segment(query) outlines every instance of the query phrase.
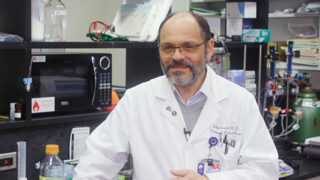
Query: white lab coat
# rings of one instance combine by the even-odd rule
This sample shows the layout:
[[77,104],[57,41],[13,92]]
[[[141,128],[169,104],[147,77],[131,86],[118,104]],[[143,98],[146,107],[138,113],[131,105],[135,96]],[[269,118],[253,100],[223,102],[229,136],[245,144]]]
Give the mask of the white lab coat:
[[[75,170],[76,174],[75,180],[101,180],[114,178],[126,162],[129,153],[132,153],[134,172],[133,180],[168,180],[174,177],[169,170],[190,169],[196,171],[198,163],[203,159],[208,158],[209,146],[208,141],[210,137],[215,137],[219,140],[218,144],[211,148],[213,157],[220,161],[221,172],[206,174],[210,180],[234,179],[257,180],[267,180],[278,179],[278,154],[271,137],[260,114],[254,97],[243,88],[215,74],[208,66],[205,81],[208,93],[206,102],[191,135],[187,141],[183,130],[186,126],[177,101],[167,78],[163,76],[153,79],[128,90],[117,106],[102,124],[98,126],[86,141],[86,150],[82,156],[78,165]],[[228,154],[224,153],[226,149],[222,139],[226,136],[235,141],[235,147],[228,147]]]

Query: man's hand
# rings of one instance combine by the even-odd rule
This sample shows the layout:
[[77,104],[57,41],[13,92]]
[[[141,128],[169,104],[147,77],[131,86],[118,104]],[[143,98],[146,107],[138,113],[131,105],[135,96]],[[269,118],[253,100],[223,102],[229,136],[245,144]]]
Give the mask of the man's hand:
[[195,172],[190,170],[172,170],[171,172],[174,176],[178,176],[177,177],[172,179],[173,180],[178,180],[176,179],[183,180],[207,180],[209,179],[204,176],[202,176]]

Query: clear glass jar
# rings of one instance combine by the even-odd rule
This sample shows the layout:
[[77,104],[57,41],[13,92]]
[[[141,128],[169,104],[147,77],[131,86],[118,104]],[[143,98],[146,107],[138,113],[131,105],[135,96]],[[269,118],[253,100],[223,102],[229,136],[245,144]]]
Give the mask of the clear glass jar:
[[41,161],[40,167],[39,180],[63,180],[64,178],[64,165],[58,155],[59,151],[59,146],[55,144],[48,144],[50,145],[46,145],[46,156],[42,162]]
[[61,0],[49,0],[44,7],[44,41],[50,41],[48,42],[57,41],[65,41],[66,39],[67,18],[67,11],[65,6],[62,2]]

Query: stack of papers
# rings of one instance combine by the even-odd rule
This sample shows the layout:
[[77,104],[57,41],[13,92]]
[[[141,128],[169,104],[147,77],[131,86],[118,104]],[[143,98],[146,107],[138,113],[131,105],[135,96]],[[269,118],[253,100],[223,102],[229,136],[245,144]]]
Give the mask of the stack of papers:
[[[294,42],[293,47],[293,51],[300,51],[300,57],[298,58],[292,58],[292,62],[296,64],[307,65],[318,66],[319,64],[319,38],[314,38],[310,39],[291,39],[286,42],[292,41]],[[286,46],[282,46],[281,49],[286,51],[287,54],[288,49]]]
[[155,0],[134,0],[130,1],[124,1],[127,3],[122,4],[119,10],[117,11],[116,16],[112,24],[115,26],[115,32],[118,36],[125,37],[130,41],[144,41],[151,42],[155,41],[158,35],[158,30],[162,21],[164,20],[168,13],[172,4],[172,0],[165,0],[161,1]]

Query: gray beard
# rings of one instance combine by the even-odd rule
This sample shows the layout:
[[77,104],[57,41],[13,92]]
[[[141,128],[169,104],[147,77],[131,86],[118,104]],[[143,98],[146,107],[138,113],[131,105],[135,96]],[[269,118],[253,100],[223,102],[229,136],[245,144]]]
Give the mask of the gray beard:
[[169,80],[169,81],[175,85],[184,87],[192,85],[198,79],[202,73],[206,68],[206,63],[203,63],[202,67],[201,68],[197,70],[193,67],[192,63],[186,61],[182,61],[182,62],[178,64],[182,64],[185,65],[190,68],[191,72],[191,75],[185,78],[181,77],[184,73],[185,72],[173,72],[171,76],[169,72],[170,67],[174,65],[175,64],[172,60],[171,62],[164,67],[163,67],[161,63],[161,68],[163,72]]

